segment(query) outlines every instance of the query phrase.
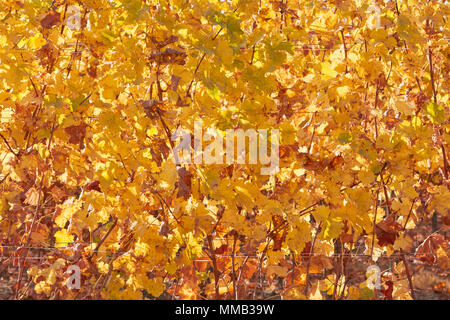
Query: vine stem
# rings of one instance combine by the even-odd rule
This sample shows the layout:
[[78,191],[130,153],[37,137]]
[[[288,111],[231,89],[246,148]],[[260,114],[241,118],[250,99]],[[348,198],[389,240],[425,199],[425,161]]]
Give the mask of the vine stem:
[[414,198],[411,205],[408,215],[405,221],[404,228],[403,226],[403,231],[406,230],[406,226],[408,222],[413,209],[415,203],[417,199],[418,198]]
[[343,42],[345,58],[346,66],[345,73],[348,73],[347,55],[347,49],[345,41],[344,31],[342,30],[341,30],[342,42]]
[[378,205],[379,191],[379,189],[378,189],[375,201],[375,208],[373,224],[372,245],[371,243],[371,255],[370,253],[372,260],[373,258],[373,253],[374,247],[375,235],[376,221]]
[[113,223],[113,224],[109,229],[98,243],[92,255],[93,256],[97,254],[100,247],[105,241],[106,239],[110,234],[117,224],[118,219],[116,218]]
[[11,152],[12,153],[17,157],[18,157],[18,153],[17,153],[13,150],[11,146],[5,137],[0,133],[0,138],[2,138],[2,139],[5,143],[8,148]]
[[305,287],[305,294],[306,298],[308,297],[309,283],[309,276],[311,261],[313,254],[316,239],[319,233],[319,229],[321,225],[321,222],[320,222],[316,229],[316,232],[313,239],[311,246],[308,263],[307,264],[306,274]]
[[[16,281],[17,287],[15,293],[15,299],[18,300],[20,288],[20,286],[25,266],[25,261],[27,258],[29,249],[26,249],[24,256],[22,258],[22,263],[19,264],[19,271],[18,275],[17,282]],[[25,247],[29,247],[29,243],[31,238],[31,235],[34,225],[36,222],[37,215],[40,208],[41,197],[41,193],[39,190],[38,195],[38,199],[36,208],[33,217],[33,219],[30,226],[25,243]],[[41,180],[42,182],[42,177]]]
[[210,258],[212,262],[213,266],[213,271],[215,282],[215,300],[218,300],[219,298],[219,287],[220,273],[217,266],[216,256],[213,250],[212,239],[212,237],[211,236],[207,236],[208,245],[210,253]]
[[[376,91],[374,106],[374,109],[377,109],[379,93],[379,86],[377,82]],[[375,137],[378,138],[378,124],[377,117],[375,114]]]
[[[349,279],[348,272],[348,268],[345,268],[344,271],[344,275],[345,279],[340,297],[339,299],[342,300],[344,297],[346,286],[348,285]],[[353,228],[352,226],[352,240],[350,244],[349,257],[350,262],[352,262],[352,258],[353,242],[353,237],[354,233]]]
[[387,189],[383,176],[382,171],[380,174],[380,179],[382,183],[385,198],[386,206],[388,211],[388,215],[391,215],[392,210],[391,209],[391,204],[390,199],[388,194]]
[[444,175],[446,179],[449,179],[449,175],[448,171],[449,166],[448,162],[445,148],[443,144],[441,144],[441,148],[443,156],[444,168]]
[[[235,292],[238,292],[239,288],[240,281],[242,274],[244,268],[249,258],[249,256],[246,256],[246,257],[241,267],[240,268],[239,274],[237,279],[236,288],[237,291]],[[237,293],[236,296],[237,298]]]
[[[267,234],[266,238],[268,238],[268,243],[266,239],[266,244],[264,249],[259,260],[257,277],[256,280],[257,282],[259,281],[261,289],[263,289],[263,285],[261,279],[262,264],[268,249],[268,247],[271,241],[270,235],[272,234],[282,226],[285,225],[282,223],[281,225],[275,228]],[[253,292],[253,300],[255,300],[256,294],[256,292],[258,288],[258,285],[256,282],[255,287],[255,288]]]
[[414,299],[412,300],[416,300],[415,293],[413,285],[412,279],[407,262],[406,263],[405,255],[402,255],[402,260],[404,264],[406,273],[410,288],[411,296]]
[[340,280],[342,276],[344,266],[343,261],[343,244],[340,238],[337,239],[338,242],[336,243],[340,243],[339,247],[340,247],[341,254],[340,255],[340,259],[339,264],[340,262],[340,268],[339,272],[336,276],[335,282],[333,290],[333,300],[336,300],[337,290],[338,285]]
[[432,88],[433,94],[434,103],[437,103],[437,98],[435,86],[434,71],[432,59],[432,53],[431,48],[428,48],[428,54],[430,69],[430,76]]
[[[190,91],[192,87],[192,85],[195,79],[195,77],[198,71],[200,66],[204,59],[206,55],[206,52],[205,52],[200,59],[197,64],[196,68],[194,72],[193,78],[190,83],[186,92],[186,96],[189,97],[190,95]],[[212,39],[214,41],[218,36],[223,29],[223,27],[222,26]]]
[[232,256],[232,271],[233,289],[233,293],[235,300],[238,300],[238,294],[236,284],[236,279],[235,260],[235,251],[237,238],[235,233],[233,241]]

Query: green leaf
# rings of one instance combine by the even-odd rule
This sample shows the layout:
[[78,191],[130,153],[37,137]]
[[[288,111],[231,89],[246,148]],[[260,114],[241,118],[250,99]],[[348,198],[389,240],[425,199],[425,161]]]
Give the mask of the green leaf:
[[108,30],[105,30],[100,32],[101,37],[108,42],[113,42],[115,40],[116,36],[115,34]]
[[228,35],[229,38],[231,43],[236,43],[239,39],[240,35],[244,34],[243,33],[240,26],[242,20],[238,19],[236,15],[234,14],[229,14],[227,15],[217,15],[214,17],[215,23],[222,27],[227,29]]
[[362,287],[364,288],[360,289],[360,299],[363,300],[370,300],[375,297],[375,295],[374,291],[366,287]]
[[343,144],[349,143],[353,140],[353,136],[350,134],[352,133],[344,132],[340,134],[339,135],[337,140]]
[[432,118],[433,123],[442,123],[444,120],[444,109],[442,106],[432,102],[430,102],[426,104],[426,110],[427,112]]
[[81,103],[81,102],[85,100],[86,96],[82,95],[74,99],[70,99],[69,107],[71,112],[76,112],[79,107]]
[[286,52],[293,54],[293,47],[292,43],[285,41],[279,41],[281,40],[274,37],[265,41],[264,40],[267,55],[271,62],[270,66],[275,67],[280,66],[286,59]]
[[337,238],[342,231],[343,225],[342,221],[338,218],[328,218],[325,222],[323,228],[322,235],[321,233],[321,238],[325,240],[331,240]]
[[373,164],[371,167],[372,172],[377,175],[380,173],[383,167],[382,165],[378,164]]

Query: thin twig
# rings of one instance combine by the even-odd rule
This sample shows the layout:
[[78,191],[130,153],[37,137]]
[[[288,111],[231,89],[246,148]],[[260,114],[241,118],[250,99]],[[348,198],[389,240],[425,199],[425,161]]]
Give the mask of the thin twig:
[[435,103],[437,103],[437,98],[435,86],[434,71],[432,59],[432,53],[431,48],[428,48],[428,53],[430,69],[430,75],[432,87],[434,102]]
[[[377,82],[376,91],[374,106],[374,109],[377,109],[378,100],[379,92],[379,86]],[[375,137],[378,138],[378,126],[377,117],[375,114]]]
[[378,188],[377,194],[375,200],[375,208],[373,224],[372,242],[371,247],[371,257],[373,257],[374,243],[375,239],[375,235],[376,221],[378,205],[379,190]]
[[[15,298],[17,301],[19,294],[21,281],[22,279],[23,273],[25,266],[25,261],[28,256],[29,249],[24,249],[26,250],[24,255],[22,258],[22,262],[19,266],[19,271],[17,281],[17,286],[15,294]],[[41,197],[41,193],[39,190],[38,195],[38,199],[35,211],[33,215],[33,218],[25,242],[25,246],[28,246],[31,238],[31,234],[37,217],[38,211],[40,207]]]
[[236,288],[236,298],[239,290],[239,288],[240,281],[242,274],[243,270],[249,258],[249,256],[246,256],[246,257],[240,269],[240,271],[237,279]]
[[12,153],[17,157],[18,157],[18,153],[15,152],[12,148],[9,143],[4,136],[0,133],[0,136],[5,143],[8,148],[11,152]]
[[239,299],[238,298],[237,296],[238,294],[236,288],[236,280],[235,261],[235,251],[237,238],[235,233],[235,235],[233,240],[232,257],[232,273],[233,287],[233,291],[235,300]]
[[416,200],[418,199],[416,198],[414,198],[411,205],[409,212],[404,225],[403,230],[403,231],[405,230],[411,214]]
[[446,154],[446,152],[445,148],[443,144],[441,144],[441,148],[443,156],[444,168],[444,175],[446,179],[449,179],[449,166]]
[[402,259],[404,264],[406,273],[408,280],[410,288],[411,296],[413,300],[416,300],[415,293],[411,276],[408,265],[407,263],[404,255],[402,255]]
[[210,252],[210,258],[212,262],[213,266],[213,272],[215,281],[214,286],[215,284],[215,299],[218,300],[220,295],[219,291],[219,287],[220,273],[218,269],[216,258],[215,254],[213,250],[212,239],[213,238],[209,235],[207,238],[208,247]]
[[[189,97],[190,95],[190,91],[193,83],[195,79],[195,77],[198,71],[200,66],[204,59],[206,55],[206,51],[202,56],[198,62],[195,70],[193,76],[193,78],[190,83],[186,92],[186,97]],[[223,27],[222,26],[212,39],[213,42],[218,36],[223,29]]]
[[308,297],[309,283],[309,275],[311,262],[316,239],[319,233],[319,229],[321,225],[321,221],[317,226],[316,231],[311,246],[309,259],[307,264],[306,273],[305,290],[305,294],[306,298]]
[[345,38],[343,30],[341,30],[342,42],[343,42],[344,50],[345,58],[346,66],[345,73],[348,73],[347,55],[347,49],[345,41]]
[[110,234],[116,225],[118,219],[116,218],[113,223],[113,224],[108,230],[106,233],[98,243],[92,255],[93,256],[97,254],[98,250],[103,243],[104,243],[106,239]]

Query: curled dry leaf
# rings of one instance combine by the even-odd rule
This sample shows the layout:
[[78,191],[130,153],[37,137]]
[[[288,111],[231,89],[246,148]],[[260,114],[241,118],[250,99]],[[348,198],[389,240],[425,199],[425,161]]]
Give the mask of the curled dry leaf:
[[44,195],[43,192],[38,190],[34,187],[31,187],[26,193],[26,198],[24,202],[25,203],[33,206],[37,206],[41,200],[42,200]]

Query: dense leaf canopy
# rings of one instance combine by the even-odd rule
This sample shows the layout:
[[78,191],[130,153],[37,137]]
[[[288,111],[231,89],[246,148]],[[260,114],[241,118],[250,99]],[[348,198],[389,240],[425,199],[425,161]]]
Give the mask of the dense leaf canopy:
[[[399,0],[391,1],[335,0],[330,1],[204,0],[81,0],[1,0],[0,13],[0,263],[11,271],[15,298],[112,299],[170,298],[181,299],[242,298],[327,299],[414,298],[421,273],[412,264],[449,271],[445,233],[448,227],[450,202],[448,152],[450,140],[449,103],[449,54],[448,5],[446,1]],[[171,135],[179,127],[192,129],[196,120],[223,133],[228,129],[280,129],[279,172],[273,175],[260,175],[260,164],[199,164],[175,165]],[[386,265],[390,272],[382,277],[382,289],[373,291],[366,283],[366,266],[373,264]],[[82,288],[73,290],[66,286],[68,266],[80,267]]]

